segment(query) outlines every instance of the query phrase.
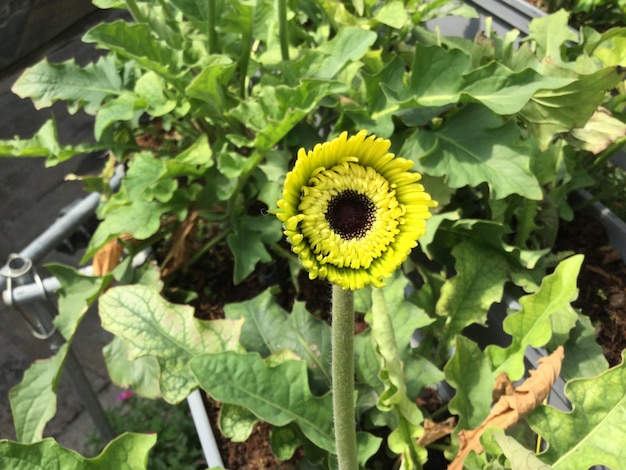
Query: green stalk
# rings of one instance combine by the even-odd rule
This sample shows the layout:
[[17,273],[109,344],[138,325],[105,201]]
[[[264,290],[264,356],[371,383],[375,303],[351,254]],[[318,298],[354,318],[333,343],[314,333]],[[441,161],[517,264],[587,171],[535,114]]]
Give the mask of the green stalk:
[[217,52],[217,44],[216,21],[216,9],[215,0],[207,0],[207,26],[208,46],[208,50],[209,54],[213,54]]
[[131,15],[136,23],[145,22],[146,20],[145,18],[138,7],[137,3],[133,0],[126,0],[126,4],[127,8],[131,14]]
[[356,439],[354,397],[354,296],[352,290],[345,290],[338,286],[333,284],[332,289],[332,388],[335,434],[335,439],[339,470],[358,470]]
[[289,61],[288,29],[287,18],[287,0],[277,0],[278,4],[278,19],[279,35],[281,51],[282,61]]

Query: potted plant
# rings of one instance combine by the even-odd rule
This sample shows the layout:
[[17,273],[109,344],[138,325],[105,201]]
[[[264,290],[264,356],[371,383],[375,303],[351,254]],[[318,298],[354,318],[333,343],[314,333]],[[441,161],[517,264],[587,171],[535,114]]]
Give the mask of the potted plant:
[[[355,294],[347,307],[361,314],[353,346],[356,431],[357,463],[365,468],[419,468],[443,455],[453,468],[512,467],[522,461],[571,468],[619,464],[619,450],[604,438],[612,419],[623,407],[624,362],[610,369],[593,337],[593,325],[571,307],[582,257],[553,252],[559,218],[572,218],[568,195],[589,181],[582,150],[602,132],[607,146],[618,140],[622,75],[617,50],[625,33],[622,29],[571,35],[565,11],[533,21],[522,43],[514,30],[501,37],[489,29],[472,39],[443,36],[421,26],[424,21],[443,14],[474,14],[463,4],[380,2],[218,2],[97,0],[97,7],[126,7],[133,19],[95,26],[83,39],[109,51],[99,62],[88,65],[39,63],[21,75],[13,91],[43,107],[59,99],[93,114],[96,143],[70,147],[57,142],[53,121],[47,122],[33,138],[0,142],[2,154],[17,156],[47,155],[51,164],[88,150],[109,150],[111,159],[101,175],[84,180],[88,189],[98,189],[105,195],[97,214],[102,218],[83,259],[115,254],[119,244],[131,255],[147,246],[154,246],[157,261],[132,270],[128,261],[93,278],[61,265],[49,267],[62,283],[58,327],[70,343],[87,305],[97,298],[103,326],[117,336],[105,353],[112,378],[138,392],[178,403],[199,387],[220,404],[220,429],[233,440],[246,439],[260,420],[272,426],[269,442],[282,461],[296,456],[309,468],[336,468],[338,449],[332,424],[331,361],[328,285],[316,278],[327,278]],[[400,187],[416,178],[407,161],[423,175],[423,188],[439,203],[424,227],[406,214],[388,222],[400,226],[406,219],[419,225],[420,243],[398,271],[389,266],[361,282],[333,276],[323,261],[332,250],[313,225],[303,230],[300,203],[324,211],[287,173],[331,181],[323,164],[307,172],[292,162],[328,151],[346,164],[364,162],[384,179],[367,187]],[[41,437],[45,419],[33,423],[17,413],[20,443],[2,442],[0,458],[32,459],[36,452],[89,464]],[[127,466],[144,464],[155,435],[126,434],[113,441],[97,459]],[[511,290],[523,309],[501,320],[509,343],[493,344],[482,329],[491,310]],[[25,383],[11,394],[16,409],[34,408],[48,401],[53,379],[33,394],[36,383]],[[575,408],[571,415],[541,403],[559,374],[569,382],[566,391]],[[526,374],[524,354],[529,345],[551,353],[522,385],[512,386]],[[37,374],[58,377],[65,349],[48,363],[35,365]],[[107,179],[119,163],[126,169],[118,192],[107,191]],[[601,388],[610,391],[591,404],[581,397]],[[452,398],[434,392],[445,380],[455,390]],[[403,178],[383,166],[392,152],[404,158],[391,163]],[[392,240],[387,245],[406,249],[410,242]],[[549,447],[536,453],[537,434]],[[399,207],[406,208],[412,199],[399,196]],[[372,248],[375,261],[387,251]],[[283,239],[283,230],[300,258]],[[354,201],[350,207],[371,207]]]

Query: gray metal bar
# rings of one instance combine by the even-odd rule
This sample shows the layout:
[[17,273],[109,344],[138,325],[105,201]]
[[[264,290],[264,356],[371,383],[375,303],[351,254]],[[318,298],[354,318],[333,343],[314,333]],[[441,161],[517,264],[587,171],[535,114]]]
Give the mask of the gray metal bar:
[[[90,217],[97,207],[101,199],[101,193],[90,193],[73,207],[63,216],[58,219],[18,254],[21,258],[28,259],[35,264],[67,238],[82,224]],[[110,182],[111,188],[115,190],[119,187],[123,171],[122,167],[118,167]],[[6,265],[0,268],[0,292],[4,291],[7,281],[4,274],[10,268]]]

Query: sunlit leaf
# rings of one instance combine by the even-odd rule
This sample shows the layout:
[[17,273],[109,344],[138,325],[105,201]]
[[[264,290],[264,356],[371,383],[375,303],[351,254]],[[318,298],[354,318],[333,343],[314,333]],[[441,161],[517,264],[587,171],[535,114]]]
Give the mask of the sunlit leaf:
[[147,434],[125,433],[110,442],[98,456],[91,458],[85,458],[74,451],[63,448],[51,437],[37,443],[27,445],[4,440],[0,441],[0,468],[16,470],[35,470],[39,469],[54,470],[108,470],[112,469],[121,470],[146,470],[148,461],[148,453],[156,442],[157,438],[156,434]]
[[524,354],[527,346],[540,347],[544,346],[552,337],[551,316],[560,311],[574,299],[577,292],[576,281],[583,259],[583,255],[576,255],[562,261],[553,273],[544,278],[540,288],[537,292],[525,296],[520,299],[522,310],[508,316],[504,321],[503,326],[504,331],[512,336],[512,343],[506,349],[496,345],[487,346],[486,352],[492,361],[497,373],[505,371],[513,381],[519,379],[524,374]]
[[206,354],[193,358],[190,363],[191,369],[196,376],[200,386],[216,400],[245,407],[261,419],[277,426],[284,426],[294,421],[306,436],[318,446],[330,452],[334,452],[334,438],[332,424],[332,401],[330,393],[320,397],[313,397],[308,385],[306,362],[298,360],[289,360],[272,367],[256,353],[245,353],[225,352],[216,354]]
[[428,152],[407,157],[418,159],[420,165],[432,176],[446,176],[446,182],[450,187],[459,188],[468,185],[475,187],[484,182],[489,185],[496,200],[515,193],[531,199],[540,199],[543,195],[536,179],[530,171],[530,160],[527,149],[520,146],[520,130],[513,121],[504,122],[500,117],[481,106],[467,106],[456,114],[437,131],[418,130],[408,138],[420,141],[428,140],[428,144],[422,146]]
[[[48,421],[55,415],[57,399],[56,394],[59,381],[61,376],[69,345],[65,343],[52,358],[34,363],[25,372],[21,382],[10,390],[9,396],[17,440],[24,443],[33,443],[41,440],[43,436],[43,431]],[[5,468],[16,468],[10,465]]]
[[103,327],[122,339],[128,351],[128,359],[133,360],[147,356],[155,357],[160,367],[160,387],[164,399],[170,403],[177,403],[184,399],[198,384],[188,368],[188,362],[193,356],[208,352],[219,352],[238,348],[238,340],[242,321],[228,320],[202,321],[195,319],[192,307],[168,303],[155,288],[137,285],[115,287],[106,292],[99,300],[99,311]]
[[13,86],[12,91],[22,98],[31,98],[38,109],[49,107],[57,101],[62,100],[67,102],[69,111],[73,113],[82,107],[88,114],[95,114],[106,97],[110,95],[117,96],[122,90],[122,81],[117,72],[114,57],[108,56],[100,59],[95,63],[80,67],[72,60],[61,63],[52,63],[44,60],[31,67],[26,69]]
[[243,302],[227,304],[224,309],[226,317],[234,320],[242,318],[245,320],[242,328],[240,342],[248,352],[256,351],[264,357],[284,349],[288,349],[304,360],[309,368],[312,384],[317,386],[321,389],[329,390],[331,381],[330,372],[330,327],[324,322],[308,313],[305,308],[303,303],[296,302],[290,315],[279,306],[271,295],[268,289],[251,300]]

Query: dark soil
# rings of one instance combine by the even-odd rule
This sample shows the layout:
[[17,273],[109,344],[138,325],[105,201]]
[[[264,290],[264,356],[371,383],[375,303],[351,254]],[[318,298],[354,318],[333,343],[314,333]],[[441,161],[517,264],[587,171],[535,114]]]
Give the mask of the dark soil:
[[626,347],[626,265],[620,257],[620,253],[611,246],[601,220],[584,213],[577,213],[574,221],[562,223],[557,240],[556,249],[562,251],[569,250],[583,254],[585,258],[578,279],[579,295],[573,306],[589,317],[596,328],[596,340],[601,346],[610,365],[614,366],[621,362],[621,353]]

